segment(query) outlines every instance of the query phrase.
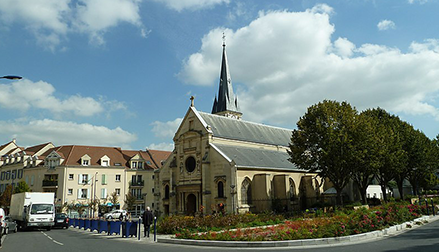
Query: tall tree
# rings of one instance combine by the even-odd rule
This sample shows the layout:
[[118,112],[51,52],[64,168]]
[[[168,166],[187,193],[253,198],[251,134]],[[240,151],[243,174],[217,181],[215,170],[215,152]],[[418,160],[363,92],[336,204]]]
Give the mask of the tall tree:
[[370,184],[377,169],[377,162],[378,164],[377,155],[380,147],[377,143],[378,141],[373,122],[373,119],[361,112],[356,121],[356,128],[353,132],[353,151],[352,178],[357,185],[361,196],[362,203],[367,205],[367,189]]
[[337,192],[337,200],[339,204],[343,204],[342,199],[342,190],[350,181],[352,172],[353,156],[353,136],[352,131],[354,130],[355,118],[358,112],[346,102],[338,103],[340,102],[324,100],[324,101],[309,107],[305,115],[301,117],[297,124],[297,130],[293,130],[289,149],[290,161],[299,168],[313,172],[317,172],[321,178],[328,178],[332,183]]
[[134,204],[135,206],[136,198],[130,191],[126,196],[124,201],[126,209],[129,211],[133,210]]
[[379,147],[374,155],[376,159],[376,169],[375,176],[378,180],[382,191],[384,201],[387,201],[387,186],[390,181],[394,179],[402,162],[405,160],[401,138],[399,134],[398,121],[400,119],[380,108],[366,110],[361,113],[370,118],[374,129],[374,138],[377,142],[375,144]]
[[410,145],[409,154],[409,165],[411,169],[407,174],[407,178],[412,185],[414,194],[418,195],[420,187],[428,188],[434,186],[437,182],[437,176],[436,174],[439,167],[437,160],[439,160],[439,150],[438,143],[437,139],[431,140],[423,133],[419,131],[415,131],[414,136],[414,142]]
[[13,185],[9,185],[7,186],[6,186],[5,190],[0,197],[0,206],[8,208],[10,206],[12,191],[13,191],[12,186]]
[[111,205],[116,206],[119,202],[118,197],[119,199],[119,196],[115,190],[111,195],[110,194],[109,201],[113,204]]
[[14,195],[16,193],[28,192],[31,192],[31,188],[29,187],[25,181],[19,181],[15,187],[13,191]]

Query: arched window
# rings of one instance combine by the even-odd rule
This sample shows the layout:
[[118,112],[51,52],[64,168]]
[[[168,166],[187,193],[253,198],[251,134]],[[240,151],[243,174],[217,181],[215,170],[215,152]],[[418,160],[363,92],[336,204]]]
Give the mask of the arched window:
[[290,185],[289,192],[289,197],[291,201],[295,200],[296,198],[296,189],[295,184],[292,178],[290,178],[289,181],[289,187]]
[[241,198],[242,204],[252,204],[252,194],[251,183],[250,179],[246,178],[242,183],[241,188]]
[[165,199],[169,199],[169,185],[166,185],[165,188]]
[[218,198],[224,198],[224,185],[222,181],[219,181],[217,184],[218,194]]

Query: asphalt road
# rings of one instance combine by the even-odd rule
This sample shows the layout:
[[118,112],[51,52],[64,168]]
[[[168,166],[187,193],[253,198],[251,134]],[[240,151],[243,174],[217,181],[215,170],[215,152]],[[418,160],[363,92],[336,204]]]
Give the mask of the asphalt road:
[[1,252],[15,252],[19,251],[34,252],[56,252],[60,251],[67,252],[76,252],[80,251],[97,252],[154,251],[154,252],[169,251],[187,252],[192,251],[243,251],[293,251],[346,252],[350,251],[359,252],[402,252],[415,251],[420,252],[439,251],[439,221],[436,221],[398,235],[354,244],[325,246],[319,247],[314,246],[297,248],[296,247],[282,248],[237,248],[203,247],[154,243],[150,240],[143,238],[139,241],[135,238],[122,238],[119,236],[107,236],[103,234],[99,234],[75,230],[63,230],[59,229],[48,231],[43,230],[27,231],[7,235],[4,240]]

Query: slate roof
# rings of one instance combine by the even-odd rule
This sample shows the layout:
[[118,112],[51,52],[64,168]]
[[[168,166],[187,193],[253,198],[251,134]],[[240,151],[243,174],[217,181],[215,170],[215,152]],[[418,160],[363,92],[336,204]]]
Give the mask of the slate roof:
[[291,140],[292,130],[265,125],[221,116],[198,111],[199,114],[206,123],[206,124],[210,126],[213,133],[214,137],[218,137],[249,142],[264,144],[283,146],[288,146]]
[[211,144],[212,147],[216,149],[231,161],[232,160],[236,163],[237,167],[245,168],[260,169],[267,169],[286,170],[290,171],[295,170],[304,172],[298,168],[288,160],[289,156],[286,150],[275,151],[257,148],[238,146],[219,144]]

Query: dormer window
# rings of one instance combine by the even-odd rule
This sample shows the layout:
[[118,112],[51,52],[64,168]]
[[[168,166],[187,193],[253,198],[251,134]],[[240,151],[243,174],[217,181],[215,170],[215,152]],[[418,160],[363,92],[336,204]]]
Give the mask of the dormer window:
[[104,167],[110,166],[110,159],[107,155],[103,155],[105,156],[101,157],[100,162],[101,166],[106,166]]
[[143,162],[138,162],[138,168],[141,169],[143,168]]
[[81,165],[84,166],[89,166],[91,163],[91,157],[89,155],[85,154],[85,155],[81,157]]
[[134,169],[137,168],[137,162],[132,162],[132,167],[130,167]]

